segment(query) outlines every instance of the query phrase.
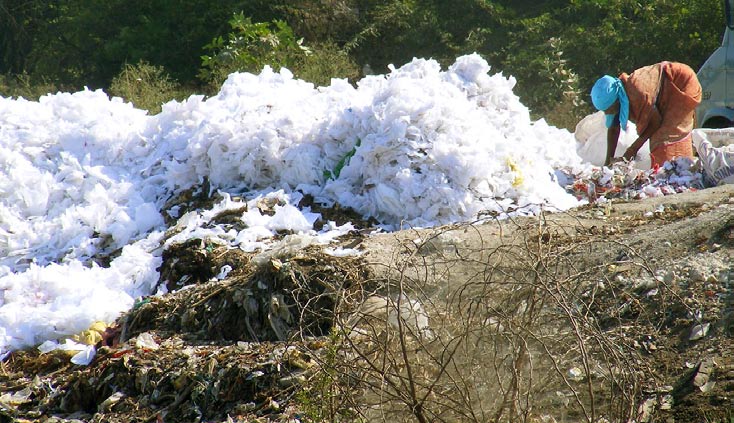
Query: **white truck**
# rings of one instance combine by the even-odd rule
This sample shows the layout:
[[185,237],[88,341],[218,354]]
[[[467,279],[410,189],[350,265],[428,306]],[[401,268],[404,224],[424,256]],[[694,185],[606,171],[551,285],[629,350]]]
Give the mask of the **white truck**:
[[696,127],[703,128],[725,128],[734,126],[734,0],[724,0],[726,23],[722,44],[705,62],[699,70],[697,74],[703,90],[701,103],[696,110]]

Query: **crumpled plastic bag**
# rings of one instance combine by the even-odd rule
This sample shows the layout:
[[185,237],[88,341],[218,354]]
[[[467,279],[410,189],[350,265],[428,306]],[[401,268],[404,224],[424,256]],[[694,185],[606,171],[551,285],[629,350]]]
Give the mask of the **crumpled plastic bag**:
[[73,340],[82,344],[87,345],[91,345],[93,346],[104,339],[103,335],[107,329],[108,325],[104,322],[100,321],[95,321],[88,329],[81,332],[71,337]]
[[724,129],[695,129],[692,134],[693,138],[693,144],[705,173],[707,184],[715,186],[734,183],[734,128],[728,128]]
[[96,345],[100,342],[104,340],[104,335],[108,327],[107,323],[100,321],[96,321],[87,329],[73,336],[69,339],[65,339],[63,343],[51,340],[46,341],[38,346],[39,351],[43,354],[58,350],[67,352],[71,357],[70,361],[74,364],[85,366],[91,363],[96,355]]
[[71,363],[79,365],[89,365],[96,355],[96,349],[94,345],[87,345],[76,342],[70,339],[66,339],[62,344],[52,340],[44,341],[38,348],[40,352],[44,354],[52,351],[59,350],[64,351],[71,355]]

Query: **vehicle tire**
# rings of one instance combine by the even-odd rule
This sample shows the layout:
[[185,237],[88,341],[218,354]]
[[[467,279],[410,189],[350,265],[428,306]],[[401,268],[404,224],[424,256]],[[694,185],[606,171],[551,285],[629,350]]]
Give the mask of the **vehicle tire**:
[[706,121],[702,126],[702,128],[718,129],[722,128],[726,128],[734,126],[733,122],[723,117],[715,117]]

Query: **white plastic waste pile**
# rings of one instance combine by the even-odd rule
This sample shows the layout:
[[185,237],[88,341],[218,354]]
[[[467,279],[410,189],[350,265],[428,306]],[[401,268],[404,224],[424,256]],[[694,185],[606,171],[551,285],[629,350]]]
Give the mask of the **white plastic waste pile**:
[[[381,221],[387,230],[406,225],[427,226],[474,219],[482,212],[530,214],[543,210],[564,210],[581,203],[555,180],[560,168],[577,175],[590,166],[577,155],[574,134],[531,119],[528,110],[512,92],[515,79],[491,72],[488,63],[476,54],[458,58],[450,68],[443,71],[436,61],[417,59],[384,75],[367,76],[354,87],[342,79],[323,88],[295,79],[286,68],[277,73],[266,67],[260,74],[232,73],[215,97],[193,96],[183,102],[168,102],[155,117],[101,91],[50,94],[36,101],[0,97],[0,354],[78,333],[96,321],[110,322],[142,296],[156,293],[165,213],[184,219],[185,233],[198,237],[209,218],[206,210],[183,216],[161,207],[178,191],[201,185],[206,177],[214,190],[243,197],[245,202],[274,194],[287,203],[272,216],[247,214],[249,229],[238,233],[209,233],[240,248],[268,249],[267,238],[281,228],[327,241],[348,228],[292,226],[292,222],[314,222],[312,212],[295,208],[300,195],[308,193],[327,204],[337,202]],[[114,252],[120,252],[108,267],[97,265],[95,260]],[[218,208],[240,207],[225,195]]]
[[463,56],[444,72],[436,61],[418,59],[387,74],[363,78],[355,89],[344,80],[334,80],[330,86],[318,88],[294,78],[286,69],[277,74],[266,68],[260,75],[232,74],[217,96],[207,100],[196,96],[183,103],[168,103],[145,135],[161,153],[153,154],[148,177],[163,180],[169,190],[190,186],[207,177],[216,188],[242,190],[299,189],[326,203],[336,202],[392,226],[403,224],[426,226],[473,218],[483,209],[501,213],[525,206],[536,212],[543,206],[565,210],[578,204],[553,179],[554,167],[581,166],[572,133],[530,120],[529,112],[513,93],[514,79],[488,74],[490,66],[477,55]]

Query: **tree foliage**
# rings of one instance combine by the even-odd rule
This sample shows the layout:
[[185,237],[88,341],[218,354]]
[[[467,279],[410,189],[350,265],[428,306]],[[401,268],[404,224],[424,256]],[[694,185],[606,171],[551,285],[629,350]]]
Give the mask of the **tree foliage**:
[[249,17],[245,17],[242,12],[234,15],[229,22],[232,29],[226,39],[221,36],[216,37],[204,47],[212,54],[202,56],[202,70],[200,74],[205,80],[216,79],[219,84],[227,74],[236,71],[246,71],[258,73],[267,65],[273,67],[276,71],[283,67],[294,67],[302,57],[311,53],[308,47],[304,46],[301,39],[297,39],[292,29],[287,23],[281,20],[274,20],[269,23],[253,23]]
[[258,73],[267,65],[277,71],[284,67],[294,72],[297,77],[323,85],[329,81],[322,78],[326,76],[347,78],[356,76],[356,66],[340,48],[331,43],[321,43],[314,49],[303,44],[303,38],[297,38],[293,30],[285,21],[276,19],[268,23],[263,22],[255,23],[241,12],[234,15],[230,21],[231,30],[226,37],[218,36],[205,46],[210,55],[202,55],[202,66],[199,75],[202,80],[212,83],[216,89],[231,72],[242,71]]
[[52,18],[55,13],[55,2],[27,1],[11,1],[0,1],[0,73],[22,73],[26,70],[27,58],[34,45],[34,40],[37,36],[44,22]]
[[[697,69],[720,43],[724,25],[722,0],[552,0],[541,2],[526,0],[335,0],[151,0],[147,2],[128,2],[121,0],[11,0],[0,2],[0,74],[24,74],[72,86],[107,87],[126,64],[144,62],[161,67],[184,86],[201,83],[199,76],[210,71],[213,63],[224,69],[221,55],[236,44],[230,37],[236,30],[227,24],[235,13],[255,31],[267,27],[270,32],[311,46],[315,54],[295,61],[279,47],[255,53],[253,40],[241,53],[249,50],[250,58],[239,57],[241,70],[255,70],[261,65],[303,67],[299,73],[326,84],[330,77],[357,77],[356,69],[368,64],[379,73],[386,72],[389,64],[401,65],[416,57],[433,58],[447,66],[459,55],[476,52],[487,58],[494,71],[515,76],[518,81],[516,92],[537,116],[553,114],[562,102],[571,113],[582,113],[588,89],[601,74],[617,74],[663,60],[682,61]],[[221,37],[222,45],[211,44]]]

